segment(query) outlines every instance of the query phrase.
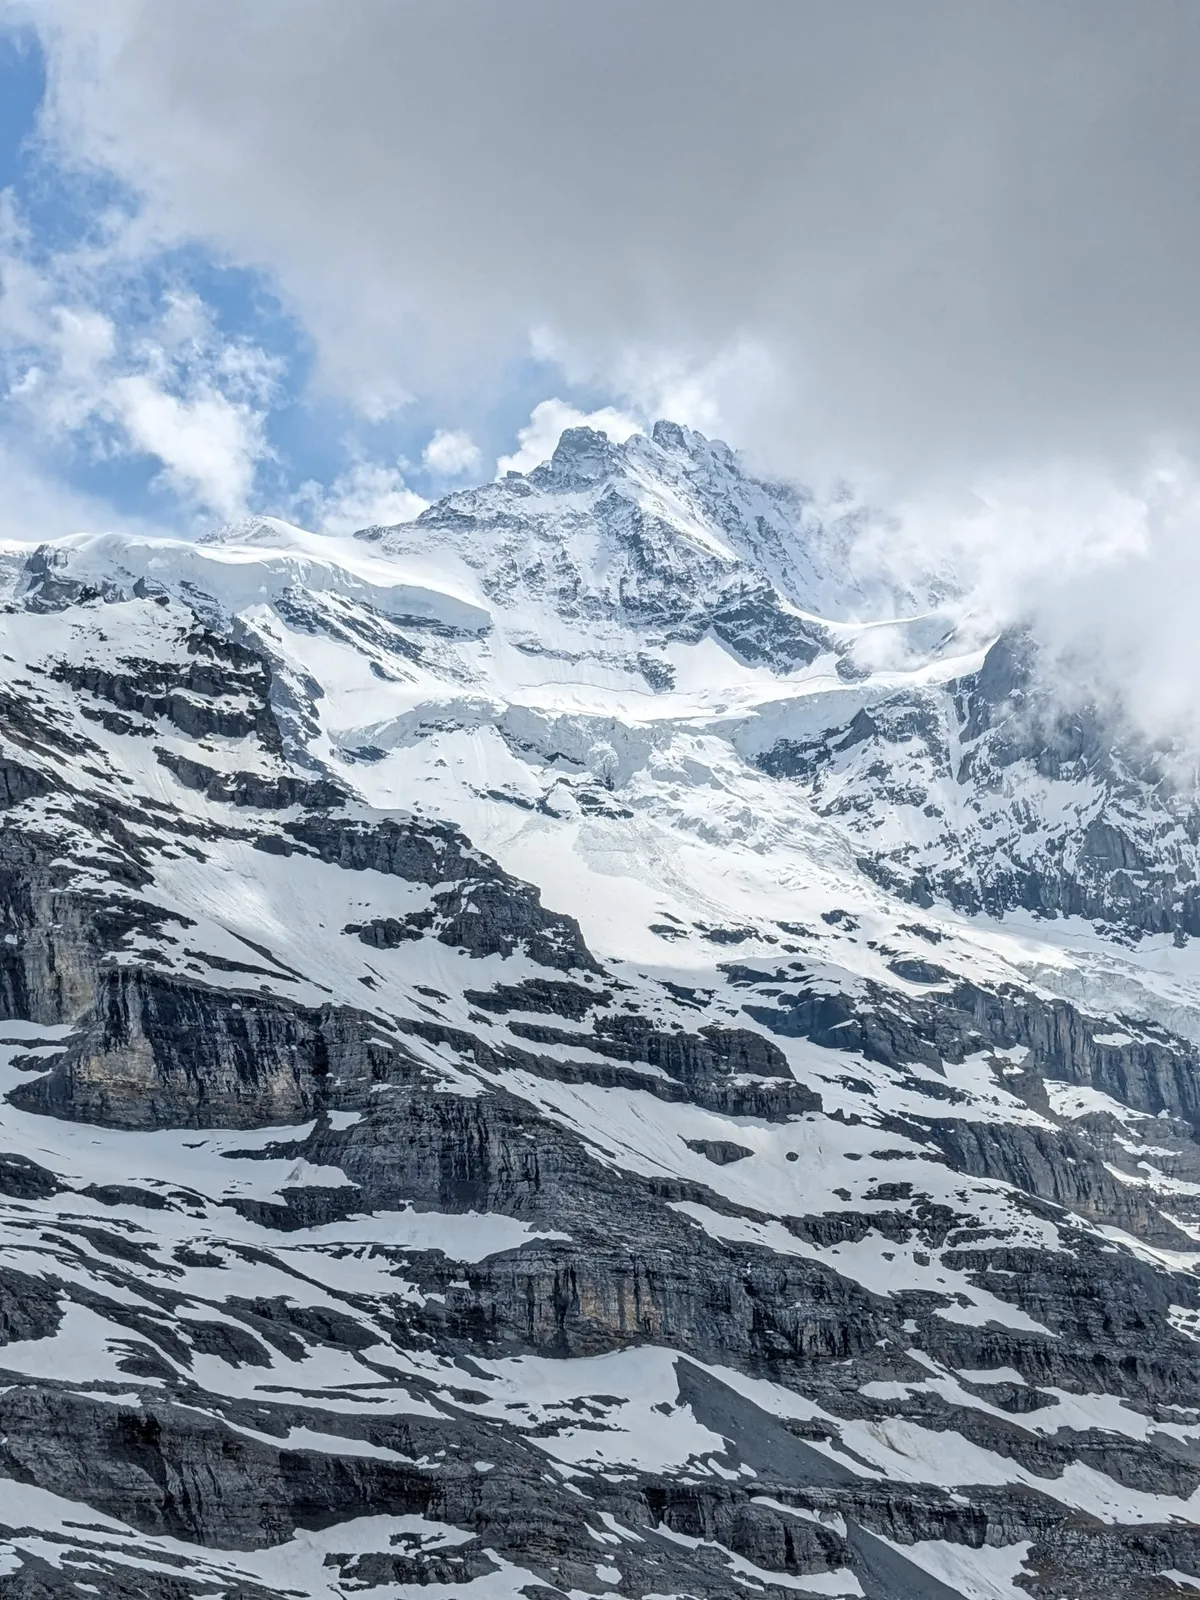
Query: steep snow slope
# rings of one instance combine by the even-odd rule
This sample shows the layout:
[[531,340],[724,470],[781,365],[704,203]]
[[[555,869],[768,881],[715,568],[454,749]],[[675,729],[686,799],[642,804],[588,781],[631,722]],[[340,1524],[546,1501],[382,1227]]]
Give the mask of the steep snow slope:
[[413,523],[335,541],[267,519],[191,544],[86,537],[5,553],[0,673],[0,1560],[6,1596],[488,1596],[1167,1596],[1200,1572],[1200,1191],[1195,799],[1099,723],[1057,716],[1022,640],[964,655],[933,593],[896,593],[855,570],[855,519],[822,519],[801,493],[751,480],[726,448],[665,423],[619,447],[578,429],[532,474],[449,497]]

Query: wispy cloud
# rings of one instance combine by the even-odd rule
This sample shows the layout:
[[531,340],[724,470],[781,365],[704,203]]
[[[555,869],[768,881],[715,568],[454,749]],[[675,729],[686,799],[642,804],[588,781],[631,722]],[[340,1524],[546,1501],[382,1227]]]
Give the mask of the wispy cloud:
[[466,431],[438,429],[424,449],[422,460],[427,470],[436,475],[447,477],[456,477],[479,471],[482,463],[481,451]]
[[376,461],[359,460],[327,486],[311,481],[303,485],[293,499],[292,509],[298,519],[325,533],[346,534],[371,526],[386,526],[413,520],[429,503],[406,485],[402,463],[389,464]]
[[250,502],[259,463],[269,455],[264,419],[278,375],[278,362],[251,341],[223,338],[209,309],[195,293],[171,284],[149,297],[144,283],[132,284],[115,237],[108,253],[94,245],[58,253],[39,252],[10,204],[0,222],[0,362],[8,420],[26,432],[34,443],[65,445],[91,459],[143,458],[156,470],[159,481],[198,513],[228,518],[244,514]]

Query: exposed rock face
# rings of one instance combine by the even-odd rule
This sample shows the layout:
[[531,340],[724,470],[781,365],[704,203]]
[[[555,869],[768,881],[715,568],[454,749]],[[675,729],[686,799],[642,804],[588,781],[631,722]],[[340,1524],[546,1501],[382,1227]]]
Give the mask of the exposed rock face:
[[433,930],[441,943],[464,949],[473,956],[508,955],[523,947],[537,964],[562,970],[597,970],[574,919],[543,909],[538,889],[511,877],[473,849],[459,830],[446,824],[386,821],[372,825],[343,818],[311,817],[283,825],[284,838],[273,835],[259,841],[259,848],[290,855],[295,840],[322,861],[355,871],[380,872],[437,889],[428,906],[402,920],[374,918],[360,927],[347,927],[367,944],[386,950]]
[[118,967],[104,973],[93,1014],[48,1074],[13,1091],[14,1105],[113,1127],[252,1127],[302,1121],[324,1105],[324,1082],[332,1072],[365,1068],[364,1028],[350,1015],[328,1010],[314,1012],[260,995],[223,993],[137,968]]
[[210,800],[227,801],[238,806],[266,809],[286,809],[294,806],[328,808],[341,805],[345,798],[344,790],[327,779],[311,780],[285,773],[265,777],[255,772],[219,772],[176,751],[160,750],[155,752],[161,763],[188,787],[202,792]]
[[[66,660],[55,663],[52,676],[104,704],[116,708],[118,715],[98,707],[92,717],[114,732],[148,731],[161,718],[185,734],[198,738],[210,733],[236,739],[249,735],[258,738],[267,749],[278,749],[281,735],[270,705],[270,668],[260,656],[233,640],[218,635],[199,625],[181,642],[186,653],[174,661],[123,657],[114,668]],[[140,721],[129,720],[132,712]]]
[[[1200,990],[1191,967],[1196,799],[1094,715],[1056,711],[1023,640],[955,664],[935,630],[921,667],[881,679],[858,661],[852,621],[870,602],[844,560],[854,518],[745,476],[728,450],[666,423],[623,446],[574,430],[542,469],[442,501],[412,526],[293,549],[279,523],[242,529],[242,547],[73,540],[31,556],[9,602],[0,672],[0,1588],[17,1599],[286,1600],[290,1597],[841,1596],[883,1600],[1166,1600],[1200,1569]],[[454,567],[444,587],[412,576],[416,552]]]

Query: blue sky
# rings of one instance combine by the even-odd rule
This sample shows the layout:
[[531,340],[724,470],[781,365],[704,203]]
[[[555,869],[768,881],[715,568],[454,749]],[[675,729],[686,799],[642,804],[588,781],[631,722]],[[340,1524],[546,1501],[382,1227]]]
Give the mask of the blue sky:
[[558,363],[533,357],[528,342],[519,343],[450,399],[412,390],[397,370],[388,396],[364,398],[319,380],[316,342],[268,269],[243,265],[198,237],[153,226],[137,189],[94,162],[69,157],[43,127],[46,63],[39,38],[30,29],[0,29],[0,465],[10,489],[0,513],[0,536],[36,539],[90,526],[136,526],[189,534],[250,514],[270,513],[338,532],[376,520],[399,521],[449,489],[493,476],[499,459],[514,457],[523,469],[548,452],[557,429],[612,398],[585,384],[572,384]]

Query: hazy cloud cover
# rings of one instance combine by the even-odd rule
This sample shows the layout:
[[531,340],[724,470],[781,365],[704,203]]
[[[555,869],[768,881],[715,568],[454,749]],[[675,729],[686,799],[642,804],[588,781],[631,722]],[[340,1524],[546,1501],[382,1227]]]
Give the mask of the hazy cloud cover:
[[[725,436],[777,471],[862,482],[897,512],[883,560],[939,562],[964,574],[979,618],[1033,614],[1074,660],[1093,655],[1137,682],[1154,718],[1179,719],[1177,684],[1200,669],[1189,613],[1197,592],[1195,459],[1200,449],[1200,95],[1200,9],[1167,1],[861,0],[667,0],[587,6],[544,0],[355,0],[208,0],[203,6],[139,0],[8,0],[11,23],[36,30],[47,78],[37,143],[45,159],[122,195],[110,246],[131,260],[188,247],[262,278],[312,349],[303,392],[346,413],[344,457],[292,489],[340,528],[369,505],[416,504],[471,472],[528,463],[561,417],[670,415]],[[251,328],[241,347],[260,364],[235,380],[203,338],[181,357],[152,328],[79,355],[88,333],[54,320],[70,300],[42,302],[45,393],[85,405],[91,378],[106,377],[93,417],[159,458],[159,473],[215,510],[259,497],[282,450],[271,432],[279,348]],[[386,434],[397,418],[419,418],[421,438]],[[72,379],[68,359],[93,365]]]
[[776,373],[763,418],[749,394],[735,398],[733,423],[760,428],[772,451],[946,471],[1057,450],[1129,460],[1162,434],[1193,442],[1200,419],[1200,333],[1194,289],[1200,231],[1200,13],[1187,5],[1098,0],[841,4],[796,0],[656,0],[656,4],[374,0],[334,8],[325,0],[210,0],[201,7],[140,0],[67,0],[32,11],[50,51],[52,126],[67,150],[121,174],[145,199],[142,227],[205,237],[238,259],[269,266],[316,336],[326,379],[373,404],[393,390],[454,382],[542,329],[560,351],[610,380],[642,368],[703,366],[739,348],[765,353]]

